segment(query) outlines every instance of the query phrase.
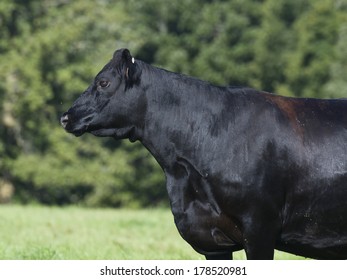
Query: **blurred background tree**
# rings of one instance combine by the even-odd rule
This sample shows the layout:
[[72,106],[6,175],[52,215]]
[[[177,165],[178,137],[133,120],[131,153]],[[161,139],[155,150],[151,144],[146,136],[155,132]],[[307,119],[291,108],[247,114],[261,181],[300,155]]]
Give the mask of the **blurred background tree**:
[[312,97],[347,97],[347,81],[345,76],[347,64],[347,0],[231,0],[227,1],[193,0],[165,1],[149,0],[100,0],[96,1],[84,0],[1,0],[0,8],[0,202],[42,203],[56,205],[77,204],[89,206],[120,207],[136,207],[166,205],[167,201],[163,173],[154,160],[140,144],[131,144],[126,141],[117,141],[85,135],[80,139],[65,133],[59,124],[59,117],[84,90],[104,64],[110,59],[115,49],[127,46],[138,59],[170,70],[192,75],[216,84],[245,85],[289,96]]

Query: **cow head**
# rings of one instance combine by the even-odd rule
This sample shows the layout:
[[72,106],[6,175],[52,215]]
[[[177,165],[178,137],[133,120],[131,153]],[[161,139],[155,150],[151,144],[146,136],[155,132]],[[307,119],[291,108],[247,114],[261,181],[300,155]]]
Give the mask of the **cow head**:
[[143,101],[141,104],[141,96],[136,89],[140,82],[141,74],[141,70],[138,64],[127,49],[122,49],[115,52],[111,61],[107,64],[104,67],[95,78],[93,82],[81,96],[75,101],[70,109],[62,115],[60,122],[67,132],[72,133],[76,136],[79,136],[86,132],[99,136],[112,136],[116,138],[130,138],[134,132],[136,120],[141,118],[141,112],[143,112]]

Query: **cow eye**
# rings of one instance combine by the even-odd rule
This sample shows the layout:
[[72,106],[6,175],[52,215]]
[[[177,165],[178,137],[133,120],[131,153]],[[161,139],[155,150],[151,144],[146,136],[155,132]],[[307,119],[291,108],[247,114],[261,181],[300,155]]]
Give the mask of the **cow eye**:
[[101,88],[105,88],[109,86],[110,84],[110,82],[106,80],[101,80],[100,82],[99,80],[99,85]]

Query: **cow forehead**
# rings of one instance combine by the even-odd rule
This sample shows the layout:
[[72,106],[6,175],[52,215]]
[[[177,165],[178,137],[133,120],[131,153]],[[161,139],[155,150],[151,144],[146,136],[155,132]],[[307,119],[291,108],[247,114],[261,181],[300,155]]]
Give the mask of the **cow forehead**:
[[96,78],[98,78],[102,75],[105,75],[106,73],[110,73],[112,72],[114,68],[114,63],[113,65],[112,60],[108,62],[101,70],[96,76]]
[[110,60],[102,69],[101,72],[103,71],[112,70],[115,66],[115,62],[112,60],[114,59]]

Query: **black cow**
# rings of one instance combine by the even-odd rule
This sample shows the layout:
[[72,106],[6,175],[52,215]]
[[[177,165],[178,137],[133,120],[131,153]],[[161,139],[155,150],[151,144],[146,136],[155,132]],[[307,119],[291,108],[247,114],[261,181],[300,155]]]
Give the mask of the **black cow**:
[[307,257],[322,259],[347,259],[347,100],[304,99],[283,97],[245,87],[220,87],[189,77],[154,67],[133,58],[126,48],[115,52],[113,58],[101,71],[90,86],[61,118],[61,124],[69,132],[79,136],[86,132],[99,136],[109,136],[118,139],[128,138],[132,141],[139,140],[157,160],[166,175],[167,189],[175,222],[181,236],[198,252],[210,259],[231,259],[233,252],[244,248],[248,259],[273,259],[274,248]]

